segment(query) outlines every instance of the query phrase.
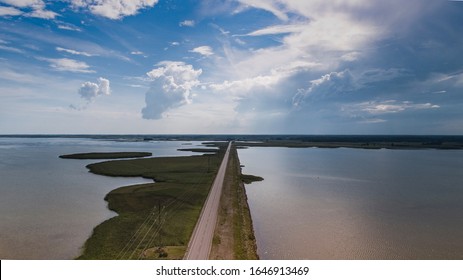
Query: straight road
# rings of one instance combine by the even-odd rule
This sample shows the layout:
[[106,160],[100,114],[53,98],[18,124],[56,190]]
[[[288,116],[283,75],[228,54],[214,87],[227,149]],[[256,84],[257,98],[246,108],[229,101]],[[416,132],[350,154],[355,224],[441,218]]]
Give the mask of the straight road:
[[185,254],[184,259],[189,260],[207,260],[212,246],[212,241],[217,219],[220,199],[229,157],[231,142],[230,142],[210,191],[203,207],[198,221],[192,235]]

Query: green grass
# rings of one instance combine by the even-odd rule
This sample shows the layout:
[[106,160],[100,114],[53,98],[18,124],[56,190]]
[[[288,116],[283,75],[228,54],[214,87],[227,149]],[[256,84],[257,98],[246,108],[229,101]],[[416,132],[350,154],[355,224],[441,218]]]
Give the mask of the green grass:
[[152,153],[146,152],[107,152],[105,153],[99,152],[97,153],[82,153],[72,154],[62,155],[58,156],[61,158],[68,159],[111,159],[132,158],[145,157],[152,156]]
[[258,181],[262,181],[265,179],[259,176],[244,174],[241,175],[241,180],[246,184],[252,184],[250,183]]
[[213,153],[217,152],[217,149],[205,148],[180,148],[182,149],[178,149],[178,151],[188,151],[202,153]]
[[233,202],[233,208],[236,209],[233,213],[233,235],[235,240],[234,245],[234,255],[236,260],[251,260],[258,259],[257,249],[250,211],[247,201],[247,197],[243,183],[245,183],[245,177],[248,182],[264,180],[263,178],[258,176],[241,174],[241,170],[237,151],[234,149],[231,155],[232,162],[231,166],[235,172],[234,175],[233,183],[235,187],[235,192]]
[[120,176],[141,177],[153,179],[157,183],[151,183],[122,187],[109,192],[105,198],[108,203],[108,208],[120,214],[104,222],[95,228],[92,235],[86,242],[80,259],[136,259],[141,258],[156,259],[160,257],[155,252],[159,245],[169,249],[167,259],[178,259],[182,258],[190,237],[219,166],[227,144],[223,144],[218,154],[197,156],[154,158],[109,161],[87,165],[92,173],[109,176]]
[[[250,211],[247,201],[247,197],[243,183],[243,178],[241,172],[241,168],[236,148],[233,144],[232,146],[225,176],[225,182],[221,200],[221,205],[219,210],[218,225],[215,230],[211,255],[212,259],[222,259],[251,260],[258,259],[257,250]],[[260,177],[248,175],[245,177],[256,179]]]

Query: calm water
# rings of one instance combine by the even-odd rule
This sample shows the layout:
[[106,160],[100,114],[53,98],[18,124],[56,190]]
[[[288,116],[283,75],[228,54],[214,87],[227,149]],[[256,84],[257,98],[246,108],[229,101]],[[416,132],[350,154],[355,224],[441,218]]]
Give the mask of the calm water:
[[115,214],[107,209],[104,197],[108,192],[120,186],[153,181],[137,178],[114,178],[90,174],[84,166],[97,160],[86,160],[58,159],[61,154],[98,151],[141,151],[152,152],[154,156],[190,155],[194,153],[176,151],[177,148],[192,146],[182,146],[182,142],[120,142],[85,139],[45,138],[0,138],[0,259],[70,259],[78,256],[82,246],[94,227]]
[[257,240],[258,252],[262,259],[463,259],[463,151],[427,150],[386,150],[330,149],[251,148],[239,151],[240,162],[245,165],[242,172],[265,177],[264,181],[251,184],[246,187]]

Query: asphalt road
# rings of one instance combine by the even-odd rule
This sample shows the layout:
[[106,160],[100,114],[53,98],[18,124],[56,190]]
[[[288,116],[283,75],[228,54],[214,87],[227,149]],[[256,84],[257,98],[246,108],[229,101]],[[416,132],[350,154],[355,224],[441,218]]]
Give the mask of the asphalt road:
[[231,144],[231,141],[229,144],[223,160],[220,166],[206,201],[192,235],[187,249],[185,254],[184,259],[189,260],[207,260],[211,251],[212,241],[217,219],[220,199],[226,170],[228,161]]

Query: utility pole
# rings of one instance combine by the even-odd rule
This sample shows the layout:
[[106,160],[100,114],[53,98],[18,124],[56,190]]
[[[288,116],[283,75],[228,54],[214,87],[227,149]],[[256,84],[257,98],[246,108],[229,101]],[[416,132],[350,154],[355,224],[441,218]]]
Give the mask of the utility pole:
[[161,214],[161,202],[162,201],[158,200],[158,215],[159,231],[159,248],[162,248],[162,231]]

